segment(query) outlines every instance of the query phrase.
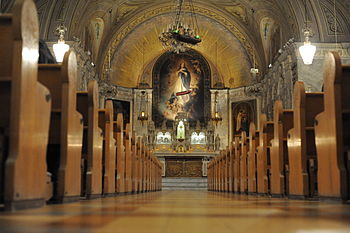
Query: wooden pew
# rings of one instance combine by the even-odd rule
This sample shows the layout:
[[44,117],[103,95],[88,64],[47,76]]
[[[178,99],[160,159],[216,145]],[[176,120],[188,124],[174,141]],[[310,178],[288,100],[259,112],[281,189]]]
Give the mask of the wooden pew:
[[136,136],[135,131],[133,131],[131,137],[131,173],[131,184],[132,188],[131,192],[135,193],[137,190],[136,186],[137,170],[137,161],[136,157],[137,155],[137,140]]
[[314,130],[314,120],[316,115],[323,111],[323,93],[305,93],[304,84],[301,82],[296,82],[294,88],[294,106],[293,110],[294,114],[293,119],[293,129],[288,131],[288,142],[289,168],[289,196],[293,198],[302,198],[316,195],[316,173],[317,163]]
[[141,141],[140,158],[140,192],[144,192],[145,190],[145,171],[146,165],[145,167],[146,146],[144,142],[144,137],[141,137]]
[[233,192],[235,193],[239,193],[240,189],[240,164],[241,148],[240,138],[241,137],[237,136],[235,138],[234,150],[233,167]]
[[144,192],[147,192],[148,191],[149,179],[149,156],[150,156],[148,147],[146,143],[146,140],[144,140],[145,145],[145,149],[144,160],[145,161],[144,166]]
[[142,192],[146,192],[147,190],[147,166],[148,166],[147,162],[148,152],[148,148],[146,144],[146,139],[144,136],[142,139],[143,148],[142,159],[143,163],[142,164]]
[[228,147],[228,152],[227,150],[228,156],[228,177],[229,175],[228,182],[228,190],[229,192],[233,192],[233,163],[233,159],[234,155],[233,150],[234,146],[232,141]]
[[120,194],[125,192],[125,157],[124,136],[124,129],[123,116],[120,112],[117,116],[117,121],[114,122],[114,137],[117,143],[116,152],[117,150],[116,157],[116,191],[119,195]]
[[215,177],[216,177],[215,182],[215,191],[219,191],[220,190],[219,186],[220,188],[219,184],[220,186],[220,172],[219,165],[220,159],[218,156],[215,162],[215,174],[216,172]]
[[260,117],[259,143],[259,145],[257,149],[258,151],[256,160],[257,162],[257,193],[260,194],[268,194],[269,190],[269,178],[270,152],[270,147],[271,149],[270,141],[272,140],[273,136],[274,129],[273,128],[273,122],[267,121],[267,118],[265,114],[261,114]]
[[103,167],[103,175],[102,184],[103,186],[102,191],[104,196],[110,196],[115,194],[115,177],[116,155],[116,142],[113,136],[113,123],[114,119],[113,112],[114,112],[113,107],[113,100],[106,100],[105,105],[105,109],[99,109],[99,126],[102,130],[103,138],[103,157],[102,161]]
[[208,190],[210,191],[214,191],[214,179],[213,164],[213,160],[211,160],[208,164]]
[[76,55],[72,50],[65,54],[64,59],[61,65],[57,64],[39,64],[38,80],[49,89],[52,97],[52,104],[49,137],[49,141],[46,158],[48,165],[48,171],[52,174],[54,185],[54,189],[52,202],[66,202],[77,201],[80,197],[81,185],[80,187],[81,177],[81,155],[83,136],[83,122],[82,115],[76,111],[76,92],[77,64]]
[[256,130],[256,125],[252,122],[250,123],[249,138],[249,146],[248,159],[247,157],[248,163],[248,194],[253,194],[257,192],[257,163],[256,159],[257,157],[257,148],[259,145],[259,131]]
[[241,146],[240,165],[240,193],[247,193],[248,191],[248,185],[247,163],[248,145],[248,139],[245,131],[242,131],[241,134]]
[[229,147],[227,147],[225,151],[224,149],[225,161],[225,192],[229,192],[230,180],[230,154]]
[[271,196],[281,196],[288,195],[288,159],[287,136],[288,132],[293,126],[293,110],[284,110],[283,105],[281,101],[276,101],[274,107],[274,137],[272,141],[271,152]]
[[46,194],[47,184],[46,148],[48,141],[49,122],[51,107],[50,94],[47,88],[37,82],[37,71],[39,26],[38,23],[36,7],[32,0],[21,0],[14,3],[13,10],[13,14],[0,14],[0,99],[2,106],[2,110],[0,116],[0,132],[2,132],[3,144],[1,159],[1,164],[2,170],[0,175],[1,183],[0,192],[1,202],[5,204],[5,209],[12,210],[24,208],[43,206],[48,195]]
[[147,163],[146,178],[146,190],[147,192],[150,191],[150,178],[151,162],[151,152],[148,146],[147,147],[147,161],[146,165]]
[[132,177],[131,179],[132,173],[132,137],[131,139],[132,135],[131,125],[129,124],[127,124],[125,130],[124,144],[125,150],[125,192],[127,193],[131,193],[132,191]]
[[94,80],[88,83],[88,92],[77,92],[77,108],[79,112],[83,115],[84,123],[83,145],[82,156],[84,167],[82,174],[82,195],[87,197],[88,199],[101,197],[102,193],[102,160],[103,138],[102,131],[99,127],[98,122],[98,89],[97,82]]
[[350,89],[350,65],[342,66],[340,56],[334,52],[328,54],[325,59],[324,76],[324,111],[316,116],[315,123],[315,136],[317,153],[318,167],[317,177],[318,181],[318,193],[320,197],[333,198],[340,198],[344,200],[350,199],[349,194],[349,167],[350,133],[350,101],[349,97]]
[[141,170],[140,172],[141,166],[141,158],[140,160],[141,152],[141,139],[142,138],[138,137],[134,140],[136,140],[136,144],[135,145],[136,149],[135,154],[135,165],[134,182],[134,192],[136,193],[140,192],[140,188],[141,180],[140,182]]
[[226,186],[226,155],[224,150],[222,150],[222,154],[221,169],[222,174],[221,177],[222,175],[221,182],[221,191],[223,192],[227,190],[225,190]]
[[223,173],[222,162],[223,160],[222,151],[220,151],[220,154],[218,158],[218,166],[217,164],[218,168],[218,191],[222,191],[223,177]]
[[212,166],[211,168],[212,161],[210,161],[207,166],[207,174],[208,184],[207,189],[208,191],[212,191]]
[[215,156],[214,159],[212,161],[212,165],[213,181],[213,187],[212,191],[217,191],[217,172],[216,165],[217,159]]

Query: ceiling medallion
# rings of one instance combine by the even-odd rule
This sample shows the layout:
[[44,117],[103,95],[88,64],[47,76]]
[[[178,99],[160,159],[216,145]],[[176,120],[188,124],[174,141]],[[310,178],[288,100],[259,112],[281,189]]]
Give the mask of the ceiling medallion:
[[194,6],[192,0],[188,0],[190,11],[190,22],[186,24],[182,22],[184,22],[184,13],[183,9],[184,5],[184,0],[177,0],[176,12],[175,21],[164,31],[162,33],[159,37],[159,39],[163,46],[173,52],[178,54],[181,52],[186,52],[190,48],[198,44],[202,41],[200,36],[198,34],[198,24],[196,16],[194,10]]

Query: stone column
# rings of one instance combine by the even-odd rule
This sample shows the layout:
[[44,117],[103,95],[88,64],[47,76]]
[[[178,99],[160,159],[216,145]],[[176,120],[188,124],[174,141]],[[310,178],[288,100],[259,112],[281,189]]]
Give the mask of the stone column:
[[228,90],[226,89],[212,89],[211,91],[210,89],[211,95],[211,115],[212,117],[215,112],[215,97],[217,92],[217,110],[222,118],[222,121],[218,122],[215,127],[214,136],[219,135],[220,139],[220,149],[226,148],[229,142],[229,119],[230,119],[229,114],[228,92]]

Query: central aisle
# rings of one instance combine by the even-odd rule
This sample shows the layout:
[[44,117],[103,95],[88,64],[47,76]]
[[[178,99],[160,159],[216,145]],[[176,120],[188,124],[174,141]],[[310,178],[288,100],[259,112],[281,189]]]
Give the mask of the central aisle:
[[280,199],[271,199],[260,197],[237,196],[232,194],[191,191],[163,191],[163,192],[115,197],[62,205],[51,205],[41,209],[34,209],[10,213],[0,213],[0,232],[51,232],[68,233],[79,232],[148,233],[229,233],[235,232],[242,233],[283,233],[291,232],[302,233],[343,233],[350,232],[350,206],[346,205],[315,202],[295,201]]

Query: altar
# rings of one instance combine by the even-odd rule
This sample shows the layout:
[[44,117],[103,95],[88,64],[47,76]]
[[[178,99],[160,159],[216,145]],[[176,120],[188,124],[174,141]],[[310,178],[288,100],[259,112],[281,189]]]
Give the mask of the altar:
[[201,152],[183,153],[172,153],[156,152],[155,154],[162,164],[163,168],[163,177],[207,177],[207,166],[209,162],[213,157],[217,156],[219,152],[209,152],[205,153]]
[[214,137],[214,129],[213,125],[209,123],[207,126],[202,127],[200,122],[198,121],[191,125],[187,118],[185,113],[179,113],[170,127],[168,127],[165,122],[159,129],[154,128],[154,131],[149,133],[149,135],[154,135],[155,138],[150,138],[150,140],[154,149],[154,155],[160,160],[163,165],[163,177],[203,177],[207,176],[207,165],[210,160],[217,155],[218,155],[219,141],[218,137]]

